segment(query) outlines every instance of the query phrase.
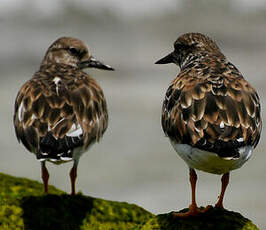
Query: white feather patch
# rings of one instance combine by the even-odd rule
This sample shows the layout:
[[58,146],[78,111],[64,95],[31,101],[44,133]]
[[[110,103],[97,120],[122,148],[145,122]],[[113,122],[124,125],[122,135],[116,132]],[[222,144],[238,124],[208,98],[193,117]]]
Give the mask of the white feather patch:
[[24,105],[22,101],[20,105],[19,106],[18,110],[17,114],[18,112],[18,117],[19,121],[22,121],[22,116],[24,112],[25,108],[24,109]]
[[56,91],[57,95],[59,95],[58,90],[58,84],[61,80],[61,78],[57,77],[56,76],[53,80],[54,84],[55,82],[56,87]]
[[251,156],[253,150],[252,146],[245,146],[238,149],[240,156],[239,158],[231,158],[233,157],[223,158],[219,157],[217,154],[191,147],[190,145],[184,144],[178,144],[172,141],[170,142],[178,154],[187,164],[191,168],[193,168],[207,172],[215,174],[223,174],[230,171],[241,167]]
[[66,136],[73,137],[77,137],[81,135],[82,133],[83,135],[83,131],[80,125],[79,124],[77,125],[73,124],[71,128],[66,134]]
[[31,119],[31,120],[35,120],[37,118],[35,114],[32,114]]
[[61,155],[60,159],[63,161],[69,161],[74,160],[70,157],[62,157]]

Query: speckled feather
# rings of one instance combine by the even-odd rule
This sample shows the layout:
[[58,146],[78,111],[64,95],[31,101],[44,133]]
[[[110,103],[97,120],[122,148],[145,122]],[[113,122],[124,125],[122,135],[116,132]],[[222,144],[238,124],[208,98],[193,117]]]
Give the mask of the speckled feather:
[[258,96],[254,88],[244,79],[242,75],[234,65],[227,60],[215,43],[206,36],[195,33],[182,35],[175,43],[175,50],[179,49],[181,55],[177,58],[181,67],[181,71],[171,84],[167,91],[163,104],[162,113],[162,126],[165,133],[172,141],[181,144],[187,144],[202,150],[216,153],[221,157],[239,157],[239,148],[243,146],[249,145],[255,148],[260,138],[261,128],[260,104]]
[[[72,158],[73,151],[77,148],[81,148],[85,151],[94,141],[99,141],[106,129],[108,124],[108,118],[106,102],[102,91],[98,84],[83,71],[72,64],[56,63],[58,61],[47,61],[50,47],[42,63],[40,70],[33,75],[32,79],[26,82],[22,87],[17,95],[15,103],[14,124],[16,133],[18,140],[22,142],[29,151],[35,153],[39,159],[52,159],[60,162],[61,156],[65,157]],[[70,132],[78,131],[76,135]]]

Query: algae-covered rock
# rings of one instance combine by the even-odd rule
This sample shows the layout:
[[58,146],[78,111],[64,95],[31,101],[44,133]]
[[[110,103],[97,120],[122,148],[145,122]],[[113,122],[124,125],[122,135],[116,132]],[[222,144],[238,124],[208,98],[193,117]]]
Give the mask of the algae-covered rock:
[[142,208],[135,205],[122,202],[109,201],[90,197],[79,194],[75,196],[68,195],[52,186],[49,186],[49,195],[43,195],[43,185],[38,182],[23,178],[17,178],[0,173],[0,230],[18,230],[22,229],[31,230],[39,230],[43,229],[50,230],[83,230],[87,229],[104,230],[126,230],[135,229],[138,225],[142,225],[144,222],[153,217],[153,215]]
[[[241,214],[223,209],[215,208],[210,208],[207,212],[197,217],[181,218],[174,218],[172,213],[162,214],[155,216],[148,221],[142,226],[137,229],[140,230],[258,230],[258,228],[249,220],[243,217]],[[188,210],[185,209],[179,212],[184,212]]]
[[[64,230],[162,230],[259,230],[251,221],[243,217],[241,214],[221,209],[212,208],[202,216],[183,219],[175,219],[171,213],[155,216],[142,208],[135,205],[122,202],[110,201],[91,197],[80,194],[74,196],[68,195],[52,186],[49,186],[49,195],[43,195],[43,185],[38,182],[23,178],[19,178],[6,175],[0,173],[0,230]],[[181,212],[187,211],[183,209]]]

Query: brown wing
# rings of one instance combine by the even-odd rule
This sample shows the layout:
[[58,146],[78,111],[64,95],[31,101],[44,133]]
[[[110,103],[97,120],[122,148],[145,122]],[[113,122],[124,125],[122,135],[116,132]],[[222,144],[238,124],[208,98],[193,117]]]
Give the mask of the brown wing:
[[91,143],[100,139],[107,127],[108,121],[106,102],[102,91],[95,81],[87,76],[83,71],[73,71],[73,68],[62,68],[51,66],[48,71],[40,71],[36,73],[34,77],[23,85],[17,96],[15,104],[14,124],[18,140],[22,142],[28,150],[36,154],[39,159],[47,158],[57,160],[61,157],[66,157],[71,158],[73,150],[78,147],[87,148]]
[[235,74],[234,73],[226,74],[214,77],[210,75],[207,77],[193,77],[193,74],[185,71],[179,74],[167,91],[162,110],[162,126],[165,133],[170,139],[174,140],[178,143],[188,144],[201,149],[217,153],[220,157],[239,157],[238,148],[249,144],[255,148],[259,140],[261,131],[260,103],[257,93],[239,73]]

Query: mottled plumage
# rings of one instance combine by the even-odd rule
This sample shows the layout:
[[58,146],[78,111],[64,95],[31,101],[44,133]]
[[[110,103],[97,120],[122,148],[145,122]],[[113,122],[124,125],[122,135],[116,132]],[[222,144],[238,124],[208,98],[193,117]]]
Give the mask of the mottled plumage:
[[[87,47],[83,42],[75,38],[63,37],[54,42],[48,50],[41,64],[40,70],[34,74],[32,78],[23,85],[18,94],[15,103],[14,124],[17,137],[31,153],[36,154],[37,159],[43,162],[41,166],[45,167],[44,162],[47,160],[56,163],[61,163],[74,160],[74,168],[76,169],[81,154],[88,149],[88,147],[96,141],[99,141],[106,129],[108,124],[108,118],[106,102],[102,91],[98,84],[81,69],[91,67],[112,70],[110,66],[105,65],[98,61],[89,54]],[[72,193],[76,192],[72,188]]]
[[[260,138],[261,126],[260,105],[258,96],[255,90],[243,77],[237,68],[231,63],[227,59],[222,53],[214,41],[208,37],[199,33],[190,33],[179,36],[174,45],[175,51],[157,62],[157,64],[175,63],[180,66],[181,71],[168,88],[163,104],[162,113],[162,126],[165,133],[169,138],[176,151],[186,162],[192,170],[197,169],[216,174],[229,174],[229,171],[241,167],[250,157]],[[222,201],[216,206],[222,206]]]

